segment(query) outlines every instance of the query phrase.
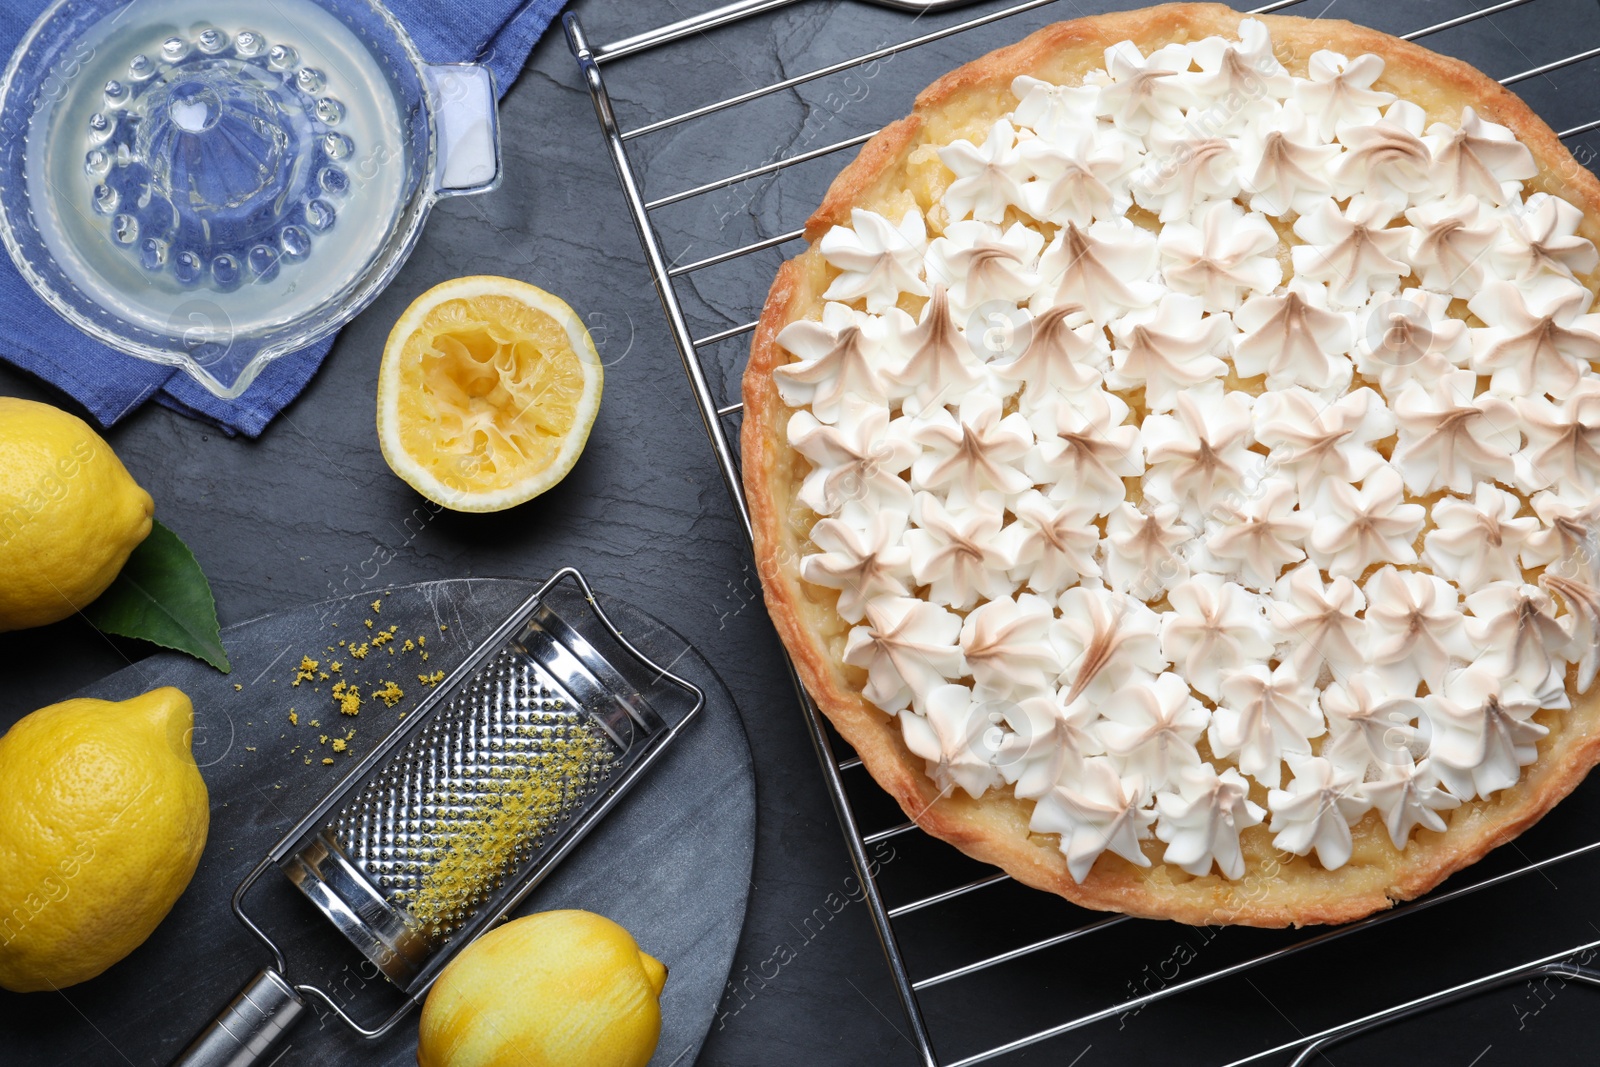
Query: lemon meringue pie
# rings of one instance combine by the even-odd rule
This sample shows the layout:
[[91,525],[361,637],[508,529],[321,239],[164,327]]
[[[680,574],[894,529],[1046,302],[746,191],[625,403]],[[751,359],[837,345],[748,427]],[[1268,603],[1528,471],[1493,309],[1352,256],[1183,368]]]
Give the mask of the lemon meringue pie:
[[809,689],[875,778],[922,828],[1023,881],[1089,907],[1197,923],[1271,926],[1348,921],[1420,894],[1535,822],[1600,759],[1600,313],[1600,184],[1517,98],[1469,66],[1359,26],[1180,4],[1059,23],[951,73],[920,94],[913,114],[879,132],[836,180],[768,297],[744,379],[743,463],[767,605]]

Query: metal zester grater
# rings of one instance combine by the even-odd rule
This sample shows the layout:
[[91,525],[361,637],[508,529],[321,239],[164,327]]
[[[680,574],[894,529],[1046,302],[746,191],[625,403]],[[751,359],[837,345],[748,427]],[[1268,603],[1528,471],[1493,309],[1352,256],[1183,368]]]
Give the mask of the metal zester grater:
[[[653,663],[616,631],[579,573],[569,567],[549,580],[268,853],[234,893],[234,913],[270,948],[274,958],[174,1062],[174,1067],[242,1067],[267,1060],[315,997],[355,1031],[371,1039],[384,1035],[423,997],[437,974],[463,946],[511,911],[603,816],[704,705],[701,690]],[[322,988],[290,982],[283,952],[243,909],[244,896],[271,866],[277,866],[364,957],[406,995],[406,1001],[378,1027],[364,1027]],[[670,725],[655,706],[670,697],[693,705]]]

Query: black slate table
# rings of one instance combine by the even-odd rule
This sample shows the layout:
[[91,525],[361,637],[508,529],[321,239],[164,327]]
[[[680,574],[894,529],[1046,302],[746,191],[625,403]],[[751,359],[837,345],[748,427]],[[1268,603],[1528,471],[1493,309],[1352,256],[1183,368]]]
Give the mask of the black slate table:
[[[157,515],[186,539],[212,579],[223,624],[337,595],[419,580],[474,576],[543,577],[568,562],[582,567],[593,583],[670,622],[718,667],[742,710],[756,762],[760,826],[749,912],[727,997],[699,1061],[703,1065],[909,1065],[916,1061],[867,913],[850,892],[853,878],[735,519],[713,463],[583,87],[558,27],[551,29],[503,104],[505,184],[491,196],[445,201],[432,216],[414,256],[388,291],[344,331],[322,372],[258,442],[235,440],[150,404],[107,435],[121,457],[157,501]],[[586,317],[607,367],[605,400],[584,457],[562,485],[530,504],[492,517],[437,512],[389,472],[378,450],[372,417],[378,359],[390,325],[414,297],[438,281],[479,272],[523,278],[566,297]],[[682,51],[648,68],[648,81],[616,75],[612,88],[634,125],[910,34],[900,15],[838,0],[807,0],[753,26],[732,27],[708,37],[701,61]],[[1526,991],[1503,991],[1333,1050],[1333,1062],[1485,1066],[1529,1062],[1592,1062],[1599,994],[1572,987],[1530,1009]],[[0,637],[0,728],[148,652],[73,622]],[[1503,75],[1600,44],[1600,11],[1591,0],[1544,0],[1431,42]],[[1046,21],[1112,6],[1063,0],[1004,29],[896,57],[892,74],[872,83],[862,106],[834,112],[820,145],[905,113],[915,91],[952,66]],[[1312,0],[1301,7],[1401,32],[1485,6],[1477,0]],[[592,41],[611,41],[712,6],[709,0],[577,0]],[[823,92],[793,94],[752,128],[746,167],[813,136],[810,116],[829,106]],[[1520,87],[1558,128],[1596,118],[1595,66],[1564,78]],[[696,278],[701,326],[730,325],[768,285],[771,274]],[[1118,1062],[1115,1021],[1008,1062],[1080,1065]],[[638,149],[670,191],[706,179],[692,168],[707,147],[688,135]],[[1186,1028],[1238,1025],[1227,1011],[1172,1025],[1162,1062],[1186,1063]],[[0,368],[0,392],[73,405],[29,377]],[[1319,983],[1269,992],[1289,1017],[1299,1000],[1337,995],[1336,986]],[[1370,967],[1428,966],[1400,935]],[[826,172],[804,184],[785,216],[800,219],[827,179]],[[765,213],[784,198],[765,187],[732,204]],[[832,916],[825,926],[804,923],[820,907]],[[95,1064],[123,1063],[109,1046]],[[1594,136],[1573,144],[1593,158]],[[35,305],[0,314],[45,314]]]

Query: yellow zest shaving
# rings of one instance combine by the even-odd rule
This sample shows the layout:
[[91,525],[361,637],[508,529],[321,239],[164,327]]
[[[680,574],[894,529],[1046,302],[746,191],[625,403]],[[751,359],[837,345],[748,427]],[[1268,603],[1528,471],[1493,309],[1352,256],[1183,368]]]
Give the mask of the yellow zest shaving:
[[332,694],[339,707],[341,714],[354,716],[358,714],[361,706],[361,697],[358,687],[341,681],[334,684],[332,688]]
[[472,816],[461,821],[462,829],[449,840],[435,842],[435,860],[426,867],[419,889],[400,898],[418,924],[437,935],[453,928],[527,855],[529,842],[537,847],[543,838],[566,820],[580,798],[605,776],[614,753],[591,723],[577,721],[549,738],[538,751],[515,753],[497,777],[481,784],[484,788],[469,795],[447,795],[437,799],[448,805],[466,805]]

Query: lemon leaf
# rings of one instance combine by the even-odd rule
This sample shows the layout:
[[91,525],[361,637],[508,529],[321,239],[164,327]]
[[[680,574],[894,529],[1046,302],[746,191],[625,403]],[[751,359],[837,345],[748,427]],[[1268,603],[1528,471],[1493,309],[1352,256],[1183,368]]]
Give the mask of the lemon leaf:
[[156,520],[148,537],[134,550],[114,583],[84,611],[92,625],[104,632],[145,641],[194,656],[226,674],[232,669],[220,638],[214,599],[209,583],[192,552],[178,536]]

